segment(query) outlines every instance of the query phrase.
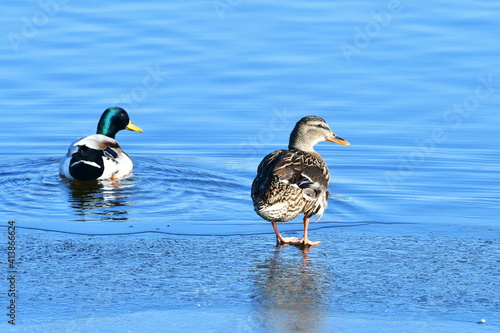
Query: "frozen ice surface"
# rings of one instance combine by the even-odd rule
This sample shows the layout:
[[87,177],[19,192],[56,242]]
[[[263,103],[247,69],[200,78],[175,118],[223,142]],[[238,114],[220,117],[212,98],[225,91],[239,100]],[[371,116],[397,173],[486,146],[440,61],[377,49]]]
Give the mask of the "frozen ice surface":
[[[180,331],[232,332],[287,331],[310,332],[491,332],[500,330],[498,315],[500,302],[498,229],[448,231],[441,226],[435,230],[418,231],[412,226],[390,226],[386,225],[315,230],[314,237],[323,240],[321,245],[304,252],[293,246],[274,247],[272,234],[236,236],[188,236],[153,234],[90,236],[20,229],[18,233],[19,253],[18,275],[19,293],[16,332],[175,332]],[[486,324],[477,324],[483,318],[487,319]]]

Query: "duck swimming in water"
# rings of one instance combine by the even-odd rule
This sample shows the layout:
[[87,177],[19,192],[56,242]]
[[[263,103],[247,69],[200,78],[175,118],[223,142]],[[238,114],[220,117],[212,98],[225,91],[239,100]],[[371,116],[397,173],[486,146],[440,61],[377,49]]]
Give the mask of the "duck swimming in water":
[[[318,245],[320,241],[314,242],[308,239],[309,218],[317,214],[319,220],[328,206],[330,172],[322,157],[314,150],[314,146],[321,141],[330,141],[349,147],[350,143],[334,134],[324,119],[316,116],[307,116],[298,121],[290,136],[288,150],[276,150],[265,157],[258,167],[257,174],[252,185],[251,195],[256,213],[263,218],[271,222],[278,244],[290,244],[308,246]],[[294,237],[284,239],[278,230],[277,222],[284,222],[292,220],[301,213],[305,214],[303,218],[304,231],[301,241]]]
[[115,139],[117,132],[125,129],[143,133],[142,129],[132,124],[127,113],[124,109],[117,107],[112,107],[105,110],[99,121],[96,134],[91,135],[80,139],[71,144],[69,148],[66,156],[60,164],[60,175],[69,179],[86,180],[109,179],[115,180],[130,174],[133,168],[133,163],[129,156],[122,150],[119,144]]

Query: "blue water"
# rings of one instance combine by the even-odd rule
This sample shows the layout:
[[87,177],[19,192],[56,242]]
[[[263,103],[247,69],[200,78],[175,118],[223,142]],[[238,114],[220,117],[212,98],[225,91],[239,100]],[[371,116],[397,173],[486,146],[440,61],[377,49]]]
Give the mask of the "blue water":
[[[413,1],[289,1],[278,5],[260,1],[192,1],[185,3],[157,1],[127,2],[84,2],[47,0],[4,3],[0,6],[5,14],[0,29],[1,110],[0,153],[0,225],[14,219],[19,227],[84,234],[114,234],[148,232],[182,235],[231,236],[265,234],[272,240],[271,227],[254,213],[248,192],[259,161],[270,151],[285,147],[294,122],[307,114],[326,118],[334,132],[351,142],[350,148],[321,142],[316,148],[331,168],[332,175],[330,207],[320,222],[311,224],[313,239],[321,239],[321,228],[374,226],[386,231],[398,224],[410,234],[439,229],[453,237],[466,237],[465,231],[498,241],[499,135],[500,82],[499,3],[491,1],[445,1],[430,4]],[[117,139],[136,164],[133,176],[118,183],[74,184],[58,177],[58,164],[73,139],[93,133],[103,109],[115,105],[123,107],[144,133],[119,132]],[[279,227],[284,232],[301,231],[300,219]]]

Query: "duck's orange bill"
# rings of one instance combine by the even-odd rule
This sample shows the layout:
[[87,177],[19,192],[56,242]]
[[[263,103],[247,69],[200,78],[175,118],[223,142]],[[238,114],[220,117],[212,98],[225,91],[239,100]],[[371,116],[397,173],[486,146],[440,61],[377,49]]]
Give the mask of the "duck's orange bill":
[[350,146],[350,143],[348,141],[341,138],[337,136],[332,136],[334,137],[326,137],[325,140],[327,141],[336,143],[342,145],[346,146]]

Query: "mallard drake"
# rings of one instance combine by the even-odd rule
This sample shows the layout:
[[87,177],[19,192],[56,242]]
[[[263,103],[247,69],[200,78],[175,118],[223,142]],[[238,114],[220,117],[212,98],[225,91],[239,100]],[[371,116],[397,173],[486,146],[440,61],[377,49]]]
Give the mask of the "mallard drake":
[[[290,135],[288,150],[276,150],[265,157],[258,166],[257,175],[253,182],[251,195],[256,213],[263,218],[271,222],[278,244],[291,244],[309,246],[320,244],[308,239],[308,227],[310,217],[317,215],[319,221],[328,205],[330,173],[326,164],[320,155],[314,150],[314,146],[321,141],[330,141],[349,147],[350,143],[334,134],[324,119],[316,116],[307,116],[298,121]],[[303,236],[300,241],[296,237],[284,238],[278,230],[277,222],[284,222],[292,220],[301,213],[305,214],[303,218],[304,230]]]
[[142,129],[132,124],[127,113],[124,109],[117,107],[112,107],[105,110],[101,117],[95,134],[79,139],[70,145],[67,154],[60,165],[60,174],[69,179],[85,180],[108,179],[114,180],[127,175],[133,170],[133,163],[129,156],[122,150],[119,144],[115,139],[115,135],[120,131],[125,129],[143,133]]

